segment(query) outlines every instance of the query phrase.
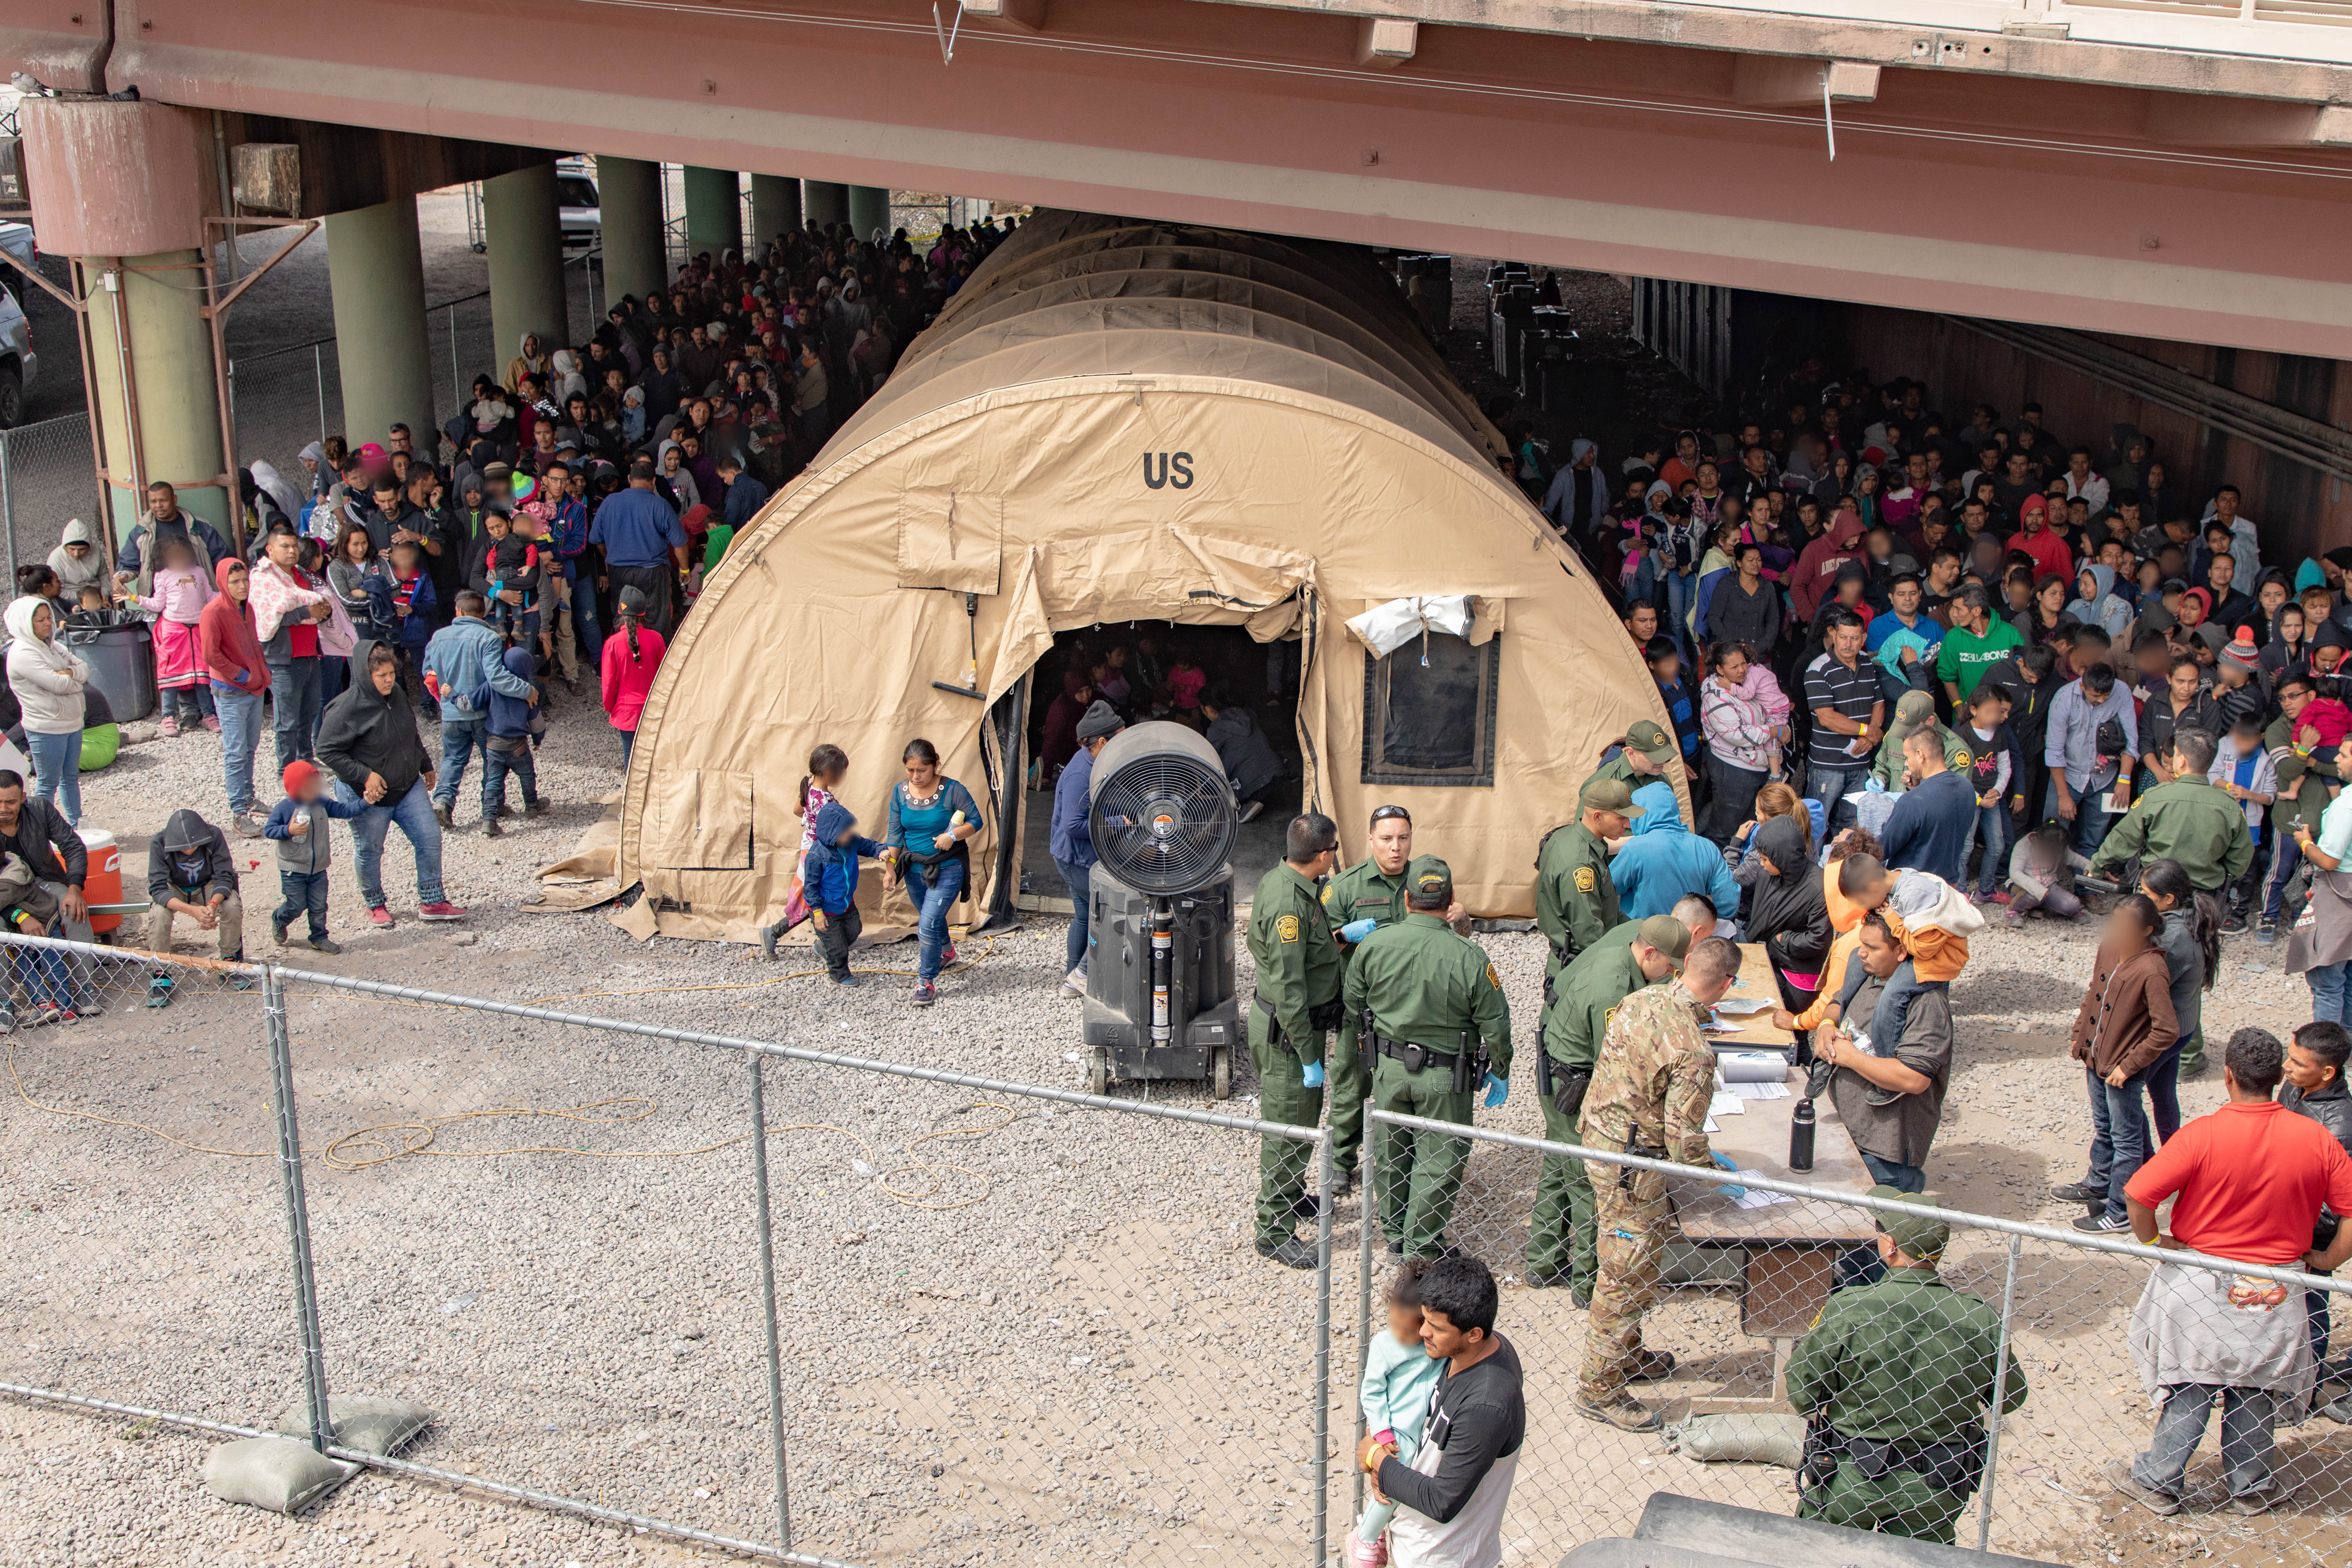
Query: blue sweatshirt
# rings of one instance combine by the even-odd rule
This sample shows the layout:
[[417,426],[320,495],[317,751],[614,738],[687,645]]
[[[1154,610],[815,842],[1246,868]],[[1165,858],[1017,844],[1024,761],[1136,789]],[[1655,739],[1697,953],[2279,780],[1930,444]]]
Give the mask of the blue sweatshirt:
[[[487,709],[488,735],[499,738],[528,738],[534,710],[528,698],[493,685],[483,687],[477,694],[479,705]],[[527,648],[518,646],[506,649],[503,660],[505,671],[523,682],[528,691],[536,670],[536,658]]]
[[837,843],[844,832],[855,826],[855,815],[836,801],[829,801],[819,810],[814,831],[815,842],[808,853],[804,873],[806,895],[811,905],[831,916],[844,913],[853,907],[862,858],[881,858],[887,847],[874,839],[854,835],[845,843]]
[[361,802],[345,803],[331,789],[309,804],[312,809],[309,833],[297,837],[290,832],[293,816],[302,804],[289,796],[278,801],[264,826],[264,837],[278,843],[278,861],[280,871],[304,874],[326,870],[331,859],[330,836],[326,830],[330,820],[347,820],[360,816],[367,807]]

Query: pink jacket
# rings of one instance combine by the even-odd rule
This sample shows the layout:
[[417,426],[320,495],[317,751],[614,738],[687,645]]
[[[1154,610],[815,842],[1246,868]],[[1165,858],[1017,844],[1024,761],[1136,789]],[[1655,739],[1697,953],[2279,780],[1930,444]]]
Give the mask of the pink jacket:
[[159,614],[163,618],[184,626],[196,626],[205,604],[214,595],[215,590],[205,574],[193,566],[178,568],[159,568],[152,576],[152,592],[137,599],[140,607],[151,614]]

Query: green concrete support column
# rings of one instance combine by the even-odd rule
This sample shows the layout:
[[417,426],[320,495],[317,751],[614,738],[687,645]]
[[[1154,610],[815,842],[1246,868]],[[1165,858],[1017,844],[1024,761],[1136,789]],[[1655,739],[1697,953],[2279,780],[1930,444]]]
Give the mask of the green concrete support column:
[[662,165],[647,161],[600,156],[595,166],[601,208],[602,248],[606,300],[614,301],[625,294],[642,300],[667,285],[661,191]]
[[377,205],[332,215],[324,219],[343,404],[343,430],[353,449],[366,441],[383,442],[392,423],[406,423],[414,435],[414,450],[428,454],[436,450],[435,400],[415,198],[404,196]]
[[795,179],[755,174],[751,177],[751,243],[755,249],[762,251],[781,235],[800,227],[802,216],[802,195],[800,183]]
[[833,224],[847,222],[850,216],[848,185],[836,183],[803,180],[802,184],[803,214],[807,223],[820,229]]
[[[200,252],[190,249],[126,258],[114,291],[106,287],[110,258],[89,258],[82,264],[89,281],[94,405],[100,418],[114,538],[121,542],[146,508],[140,483],[163,479],[175,486],[181,506],[232,537],[230,499],[220,484],[226,468],[210,325],[197,313],[203,300]],[[118,311],[127,331],[129,380],[136,397],[126,403],[122,333],[118,331]],[[131,421],[134,402],[137,426],[135,444]]]
[[868,240],[878,228],[887,237],[890,227],[890,194],[888,189],[852,185],[848,190],[849,220],[857,238]]
[[688,165],[684,171],[688,250],[690,256],[707,251],[716,258],[728,249],[740,250],[742,244],[740,177],[737,172]]
[[516,354],[524,333],[536,333],[549,351],[570,342],[557,183],[551,162],[483,181],[482,191],[495,342],[492,374],[502,375],[505,363]]

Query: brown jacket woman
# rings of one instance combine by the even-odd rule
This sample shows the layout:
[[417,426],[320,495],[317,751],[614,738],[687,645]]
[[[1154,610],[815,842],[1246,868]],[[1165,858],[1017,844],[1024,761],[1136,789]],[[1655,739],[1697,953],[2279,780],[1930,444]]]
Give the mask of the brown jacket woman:
[[2119,1067],[2126,1080],[2146,1070],[2176,1042],[2179,1025],[2170,1001],[2168,969],[2163,951],[2126,900],[2117,910],[2095,962],[2095,970],[2071,1035],[2071,1055],[2102,1079],[2114,1081]]

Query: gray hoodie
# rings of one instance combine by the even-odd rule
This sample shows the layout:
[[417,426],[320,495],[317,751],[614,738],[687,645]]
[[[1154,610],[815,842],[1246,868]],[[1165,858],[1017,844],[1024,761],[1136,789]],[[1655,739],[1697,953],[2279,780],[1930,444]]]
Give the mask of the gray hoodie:
[[[111,599],[112,586],[105,542],[95,527],[76,517],[64,527],[60,544],[48,554],[48,563],[61,583],[61,597],[69,606],[78,604],[81,586],[95,582]],[[84,542],[91,547],[88,554],[78,561],[65,545]]]

